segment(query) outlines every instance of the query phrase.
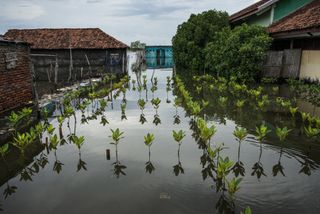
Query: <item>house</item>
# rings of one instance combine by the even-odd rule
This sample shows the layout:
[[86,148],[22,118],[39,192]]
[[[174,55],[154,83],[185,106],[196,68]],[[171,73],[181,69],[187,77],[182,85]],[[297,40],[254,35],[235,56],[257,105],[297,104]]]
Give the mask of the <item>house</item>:
[[156,46],[146,46],[145,49],[145,55],[148,69],[149,68],[172,68],[173,66],[173,51],[172,46],[158,45],[154,45]]
[[30,54],[32,62],[32,68],[34,71],[37,81],[42,81],[53,82],[56,84],[84,78],[86,77],[99,75],[106,72],[119,73],[125,73],[127,70],[127,45],[107,34],[98,28],[66,28],[46,29],[10,29],[5,35],[6,38],[25,41],[31,44],[30,49]]
[[32,75],[30,69],[29,44],[25,42],[13,40],[8,40],[0,36],[0,113],[11,109],[25,106],[31,104],[33,100],[33,94]]
[[255,24],[267,27],[275,22],[276,22],[283,18],[302,7],[313,1],[314,0],[261,0],[230,16],[230,23],[235,26],[235,25],[239,25],[243,23],[251,24]]
[[320,0],[315,0],[311,1],[307,0],[262,0],[239,12],[234,14],[229,18],[232,25],[237,25],[242,23],[255,24],[266,26],[269,34],[273,39],[272,47],[268,54],[264,68],[264,75],[276,77],[308,79],[314,81],[320,79],[320,4]]

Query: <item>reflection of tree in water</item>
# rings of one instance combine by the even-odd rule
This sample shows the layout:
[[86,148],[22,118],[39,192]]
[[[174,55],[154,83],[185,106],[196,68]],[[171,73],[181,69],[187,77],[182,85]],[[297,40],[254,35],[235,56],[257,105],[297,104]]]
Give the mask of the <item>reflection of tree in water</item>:
[[263,147],[262,149],[262,143],[260,143],[260,150],[258,162],[255,163],[252,168],[253,171],[252,171],[251,175],[254,176],[256,175],[257,178],[260,179],[262,175],[265,176],[267,175],[264,172],[263,164],[261,163],[262,151]]
[[232,169],[236,177],[240,176],[239,175],[243,176],[245,175],[245,171],[244,164],[240,161],[241,147],[241,143],[242,142],[238,141],[238,159],[236,163],[235,164]]
[[178,150],[177,154],[178,160],[178,164],[174,165],[173,167],[173,171],[176,176],[181,175],[179,174],[184,174],[184,167],[183,169],[182,164],[180,158],[180,151],[181,145],[179,142],[178,146]]
[[155,169],[155,168],[151,161],[151,149],[152,148],[148,147],[148,158],[149,158],[147,162],[145,163],[145,167],[146,173],[147,171],[150,175]]
[[115,178],[120,178],[121,175],[126,175],[126,172],[125,174],[124,169],[128,168],[125,165],[121,164],[118,158],[118,146],[117,144],[115,145],[116,149],[116,161],[113,163],[112,164],[114,168],[113,170],[113,174],[117,177]]
[[279,171],[283,176],[285,176],[284,172],[284,168],[281,163],[281,159],[283,154],[283,147],[281,147],[280,154],[278,161],[278,163],[277,164],[273,166],[272,171],[273,171],[273,175],[274,177],[278,175]]

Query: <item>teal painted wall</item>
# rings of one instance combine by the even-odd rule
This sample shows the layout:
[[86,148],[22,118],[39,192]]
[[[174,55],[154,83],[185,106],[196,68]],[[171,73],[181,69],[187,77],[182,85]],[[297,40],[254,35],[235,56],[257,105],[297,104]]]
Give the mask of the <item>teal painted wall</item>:
[[266,27],[270,25],[271,23],[271,10],[269,10],[265,12],[264,13],[259,15],[260,16],[254,15],[252,16],[245,22],[250,25],[254,25],[254,24]]
[[276,3],[276,7],[274,9],[274,22],[277,21],[282,18],[295,11],[305,5],[313,1],[314,0],[280,0],[280,1]]
[[146,54],[146,58],[154,58],[158,57],[158,54],[160,54],[159,57],[164,57],[168,58],[172,57],[172,46],[146,46],[145,50]]

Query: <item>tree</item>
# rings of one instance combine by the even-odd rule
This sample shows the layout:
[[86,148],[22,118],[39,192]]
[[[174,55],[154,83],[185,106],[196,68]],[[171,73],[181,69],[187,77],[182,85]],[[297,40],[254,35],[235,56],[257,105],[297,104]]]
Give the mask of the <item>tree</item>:
[[214,10],[210,10],[197,15],[192,14],[188,20],[188,21],[178,26],[176,35],[172,38],[174,60],[177,67],[187,69],[191,72],[202,74],[204,70],[205,66],[205,57],[204,50],[208,43],[214,41],[217,33],[222,29],[229,26],[229,18],[228,13]]
[[258,79],[261,75],[262,68],[266,53],[270,46],[272,40],[267,33],[266,29],[260,26],[243,24],[243,25],[235,27],[234,29],[226,28],[216,34],[216,38],[206,46],[205,53],[206,67],[209,72],[217,76],[229,77],[234,76],[243,81],[250,81]]

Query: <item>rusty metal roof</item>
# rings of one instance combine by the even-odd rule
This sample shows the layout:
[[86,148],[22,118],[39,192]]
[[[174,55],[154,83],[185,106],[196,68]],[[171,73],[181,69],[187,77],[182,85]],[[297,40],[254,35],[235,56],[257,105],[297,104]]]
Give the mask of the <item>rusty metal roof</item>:
[[55,29],[46,28],[42,29],[10,29],[5,35],[6,38],[11,39],[25,41],[31,44],[31,49],[70,49],[68,48],[77,49],[111,49],[128,48],[128,46],[120,41],[111,36],[107,34],[99,28],[59,28]]

